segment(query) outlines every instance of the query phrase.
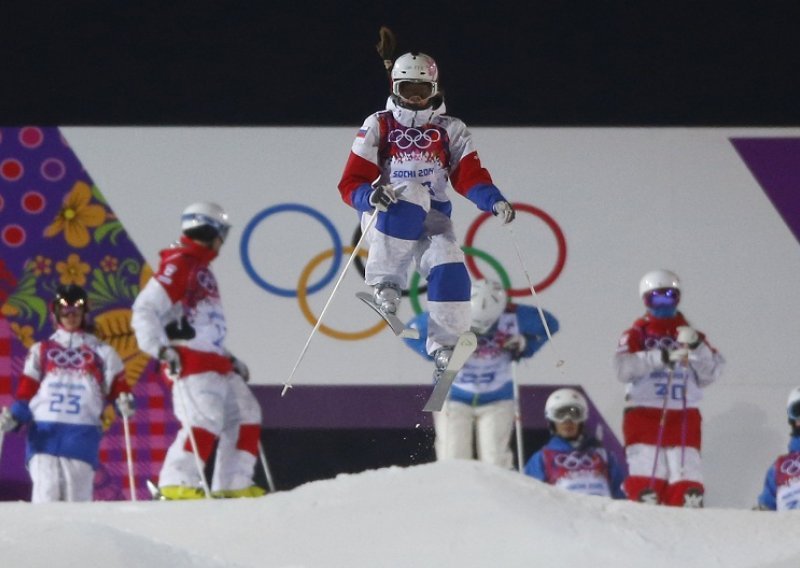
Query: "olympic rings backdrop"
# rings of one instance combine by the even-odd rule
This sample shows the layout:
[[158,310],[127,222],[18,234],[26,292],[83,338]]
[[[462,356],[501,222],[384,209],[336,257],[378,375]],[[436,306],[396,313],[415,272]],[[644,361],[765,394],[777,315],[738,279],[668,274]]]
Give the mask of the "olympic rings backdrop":
[[[281,203],[264,209],[252,217],[243,230],[240,245],[240,258],[246,274],[259,287],[270,294],[284,298],[297,298],[299,310],[312,327],[317,324],[317,317],[309,306],[308,297],[321,291],[331,294],[327,287],[339,274],[344,255],[353,254],[353,246],[343,246],[341,237],[332,221],[323,213],[308,205],[297,203]],[[269,270],[256,265],[252,258],[251,251],[254,232],[277,215],[290,212],[301,214],[322,225],[330,238],[330,248],[324,249],[301,267],[295,289],[279,286],[270,281]],[[532,291],[526,281],[515,287],[510,280],[509,271],[492,252],[478,248],[475,244],[478,231],[493,216],[486,211],[476,216],[469,226],[462,249],[466,256],[466,264],[473,280],[486,278],[475,259],[484,260],[496,273],[487,277],[500,280],[511,297],[532,296]],[[551,286],[563,271],[567,257],[566,239],[560,226],[551,216],[541,209],[529,204],[514,202],[514,206],[518,214],[513,226],[518,226],[523,223],[542,222],[553,235],[557,246],[557,253],[555,263],[544,278],[533,285],[537,294]],[[327,322],[321,324],[318,331],[338,340],[351,341],[366,339],[379,333],[387,327],[379,320],[374,326],[358,331],[346,331],[334,328]],[[423,310],[419,297],[427,289],[420,285],[421,276],[416,271],[411,278],[409,288],[402,293],[409,297],[412,308],[416,314]],[[366,249],[361,249],[353,265],[363,280],[363,260],[367,255]],[[315,269],[331,258],[328,268],[318,280],[311,282],[311,277]],[[360,235],[360,227],[357,223],[352,241],[354,246]]]

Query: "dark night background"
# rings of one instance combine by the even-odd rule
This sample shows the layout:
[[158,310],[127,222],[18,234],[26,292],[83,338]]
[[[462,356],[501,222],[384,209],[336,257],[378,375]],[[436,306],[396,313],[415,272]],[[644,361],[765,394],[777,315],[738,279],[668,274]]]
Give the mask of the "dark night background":
[[230,2],[199,0],[192,2],[89,2],[6,2],[0,13],[0,71],[3,81],[0,114],[1,124],[110,125],[354,125],[382,106],[389,87],[375,47],[380,25],[392,27],[399,39],[398,54],[415,49],[433,55],[439,63],[449,111],[471,125],[616,126],[795,126],[800,123],[797,85],[800,2],[522,2],[518,3],[345,1],[339,2]]

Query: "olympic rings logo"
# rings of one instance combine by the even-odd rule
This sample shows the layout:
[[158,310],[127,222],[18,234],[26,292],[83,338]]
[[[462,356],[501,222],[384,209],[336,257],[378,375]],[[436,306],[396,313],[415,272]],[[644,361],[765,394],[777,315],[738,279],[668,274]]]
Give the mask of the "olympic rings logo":
[[[338,274],[344,255],[352,254],[353,249],[361,234],[360,224],[356,226],[351,246],[344,246],[337,230],[331,221],[320,212],[306,205],[295,203],[284,203],[266,208],[254,216],[245,227],[240,242],[240,258],[247,275],[258,286],[271,294],[287,298],[296,297],[303,317],[313,326],[317,324],[317,317],[309,307],[308,297],[326,287]],[[313,257],[301,271],[296,289],[284,288],[268,281],[255,267],[251,255],[251,245],[256,229],[268,219],[281,213],[298,213],[307,216],[321,224],[330,237],[332,247]],[[466,256],[466,265],[474,279],[484,278],[475,261],[479,259],[487,263],[495,272],[510,297],[531,296],[530,287],[513,288],[509,275],[499,261],[487,252],[473,246],[479,229],[491,215],[487,212],[478,216],[469,227],[462,248]],[[520,203],[512,203],[516,211],[527,213],[544,222],[555,236],[558,250],[555,266],[542,281],[534,285],[535,291],[540,292],[550,286],[558,278],[564,267],[567,255],[566,240],[558,224],[545,212],[531,205]],[[375,325],[363,330],[351,332],[334,329],[324,324],[320,325],[319,331],[332,338],[351,341],[365,339],[377,334],[388,327],[379,320]],[[409,289],[403,291],[403,296],[408,296],[413,310],[417,314],[423,311],[419,296],[427,289],[420,285],[421,276],[416,271],[411,278]],[[331,258],[329,269],[316,282],[310,283],[312,274],[318,266]],[[360,250],[353,263],[363,279],[364,273],[363,259],[367,256],[366,250]]]
[[649,337],[645,339],[644,344],[646,350],[657,349],[662,349],[671,350],[675,349],[678,345],[677,341],[672,338],[668,336],[665,336],[660,338]]
[[800,459],[796,458],[788,459],[782,462],[780,467],[780,471],[785,474],[791,477],[794,477],[800,474]]
[[52,361],[58,368],[66,368],[81,369],[86,367],[93,361],[93,354],[87,351],[72,349],[67,349],[51,348],[46,353],[48,360]]
[[410,148],[412,145],[419,149],[429,149],[433,143],[438,143],[441,139],[441,133],[436,129],[427,129],[423,131],[416,128],[409,128],[407,129],[395,129],[389,132],[388,137],[388,142],[394,144],[399,148],[403,150]]
[[557,454],[554,458],[555,464],[560,467],[572,471],[579,470],[592,469],[598,462],[599,456],[591,454],[585,454],[578,452],[572,452]]
[[215,297],[218,293],[216,281],[212,273],[209,270],[205,269],[198,272],[197,277],[197,281],[200,286],[207,292],[211,295]]

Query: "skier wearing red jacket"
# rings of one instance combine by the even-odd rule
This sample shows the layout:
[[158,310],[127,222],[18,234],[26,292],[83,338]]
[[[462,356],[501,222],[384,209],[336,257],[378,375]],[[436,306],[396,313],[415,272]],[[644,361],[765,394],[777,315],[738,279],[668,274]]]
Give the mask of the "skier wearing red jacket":
[[704,490],[701,466],[701,417],[699,406],[704,388],[718,379],[724,366],[724,359],[708,342],[703,334],[693,329],[677,309],[681,294],[680,283],[676,273],[666,270],[656,270],[645,274],[640,283],[639,292],[648,312],[621,335],[614,361],[618,379],[626,384],[626,408],[623,421],[623,431],[629,475],[624,486],[629,499],[642,502],[689,507],[702,507]]
[[140,349],[161,361],[165,374],[172,380],[173,408],[183,427],[169,449],[159,477],[160,497],[167,499],[194,499],[204,497],[203,481],[193,455],[195,448],[200,459],[205,465],[218,441],[211,489],[216,497],[253,497],[263,495],[265,490],[253,484],[254,470],[258,455],[261,426],[261,408],[246,383],[249,378],[247,366],[228,352],[224,344],[227,327],[216,279],[210,268],[211,261],[216,258],[230,227],[226,212],[216,203],[199,202],[185,208],[181,220],[182,235],[178,243],[162,251],[160,267],[138,296],[133,306],[132,322]]

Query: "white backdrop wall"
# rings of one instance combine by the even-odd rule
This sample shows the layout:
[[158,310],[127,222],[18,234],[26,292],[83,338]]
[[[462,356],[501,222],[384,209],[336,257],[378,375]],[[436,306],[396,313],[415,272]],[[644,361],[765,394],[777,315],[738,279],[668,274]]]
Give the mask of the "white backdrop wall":
[[[620,436],[624,387],[615,380],[610,363],[620,334],[643,310],[637,291],[639,277],[652,268],[674,269],[683,279],[682,311],[728,359],[727,369],[719,383],[708,388],[703,406],[705,468],[709,505],[743,507],[753,504],[769,462],[786,447],[788,430],[783,404],[790,389],[799,384],[796,347],[800,333],[800,297],[794,292],[800,279],[800,247],[729,141],[731,137],[800,137],[800,129],[606,129],[480,128],[473,131],[483,161],[509,200],[531,204],[552,216],[566,236],[568,254],[565,268],[553,285],[539,294],[539,303],[558,318],[562,327],[552,343],[519,370],[522,384],[581,384]],[[347,245],[356,226],[356,215],[340,200],[336,187],[356,128],[63,128],[66,138],[151,265],[157,265],[157,251],[178,236],[180,210],[194,200],[216,200],[229,209],[235,228],[216,266],[229,321],[229,348],[249,363],[256,383],[279,384],[286,380],[311,329],[294,298],[269,294],[247,276],[239,254],[240,237],[246,224],[267,207],[295,202],[314,208],[328,218]],[[348,342],[317,334],[292,381],[296,384],[389,384],[428,383],[431,367],[385,330],[369,339]],[[330,235],[318,221],[300,213],[283,213],[264,220],[253,232],[250,247],[252,266],[271,284],[293,290],[309,259],[332,247]],[[492,219],[479,230],[474,246],[493,254],[509,272],[514,288],[527,286],[511,240],[518,242],[532,278],[537,283],[552,269],[558,252],[552,232],[537,218],[522,212],[511,234]],[[374,316],[352,296],[365,287],[355,271],[347,276],[324,321],[338,330],[357,331],[375,324]],[[462,237],[479,212],[468,201],[454,194],[454,220]],[[312,310],[318,314],[333,287],[333,282],[308,298]],[[330,265],[328,259],[310,275],[316,283]],[[407,302],[401,316],[413,315]]]

